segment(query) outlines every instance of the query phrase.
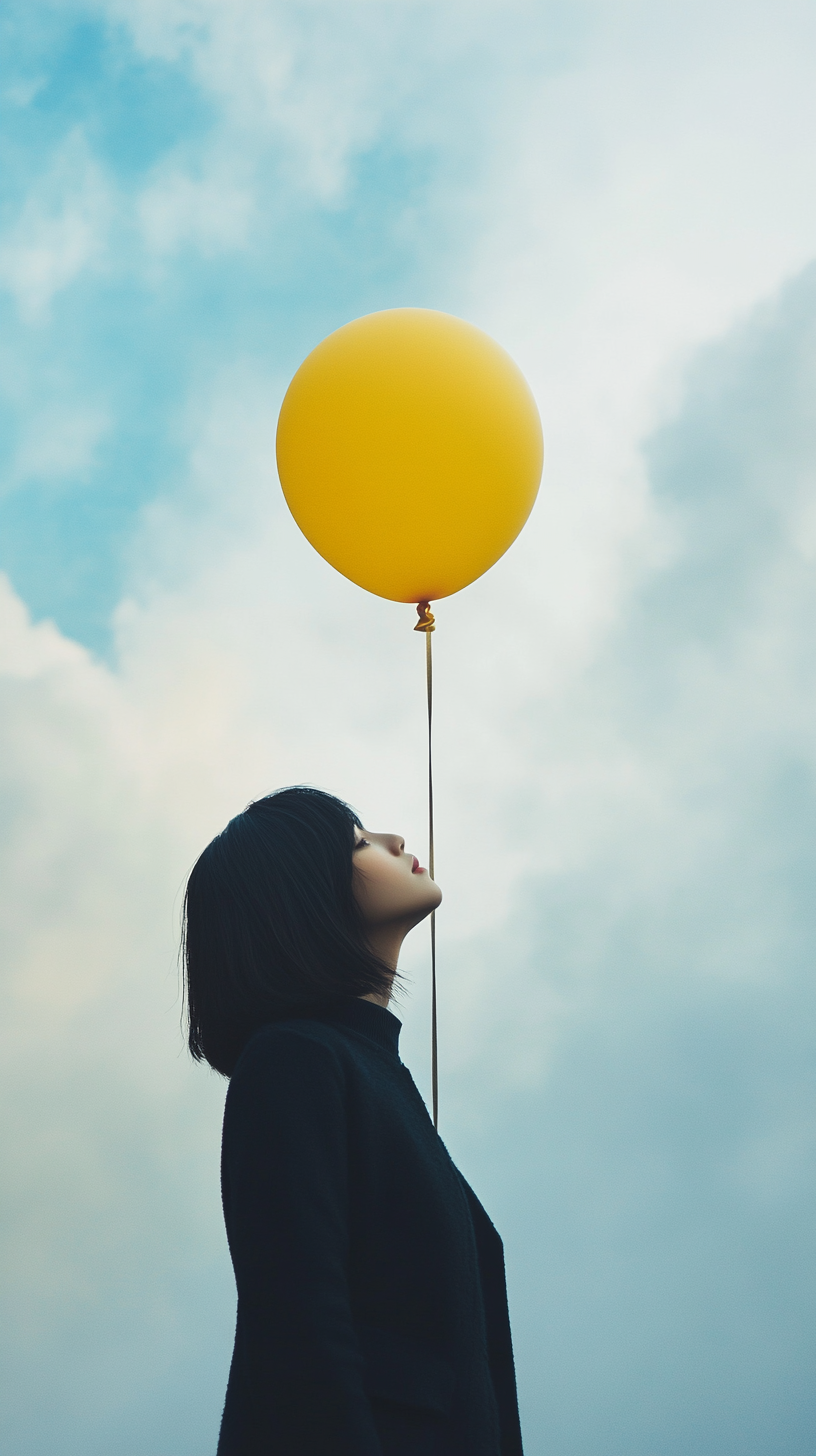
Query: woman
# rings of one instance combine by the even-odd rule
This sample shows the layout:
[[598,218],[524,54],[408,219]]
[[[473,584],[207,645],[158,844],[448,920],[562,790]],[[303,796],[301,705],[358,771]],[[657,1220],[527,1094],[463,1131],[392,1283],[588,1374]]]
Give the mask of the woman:
[[521,1444],[501,1240],[472,1191],[452,1163],[397,1048],[401,1024],[387,1009],[403,939],[441,900],[440,890],[396,835],[369,833],[348,806],[328,794],[299,786],[253,802],[206,848],[191,872],[185,898],[185,957],[191,1054],[231,1078],[224,1116],[222,1170],[224,1216],[239,1295],[235,1342],[217,1456],[521,1456]]

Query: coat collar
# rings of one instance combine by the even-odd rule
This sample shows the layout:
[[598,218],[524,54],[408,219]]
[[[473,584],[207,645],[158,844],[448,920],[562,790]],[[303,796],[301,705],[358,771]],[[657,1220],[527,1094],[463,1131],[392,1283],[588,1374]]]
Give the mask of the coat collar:
[[346,1028],[369,1039],[398,1059],[399,1055],[399,1038],[402,1025],[399,1019],[386,1009],[370,1001],[360,998],[352,998],[336,1004],[318,1014],[316,1019]]

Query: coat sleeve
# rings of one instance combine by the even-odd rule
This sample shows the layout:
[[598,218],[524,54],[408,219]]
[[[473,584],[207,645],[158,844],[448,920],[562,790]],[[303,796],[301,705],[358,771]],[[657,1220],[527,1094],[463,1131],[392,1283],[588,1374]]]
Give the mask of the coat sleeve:
[[464,1178],[462,1179],[470,1208],[476,1242],[484,1302],[489,1363],[499,1416],[501,1439],[501,1456],[523,1456],[521,1431],[507,1294],[503,1244],[499,1234],[479,1200]]
[[292,1028],[274,1027],[255,1037],[237,1067],[228,1094],[224,1120],[222,1182],[225,1217],[238,1294],[236,1338],[217,1456],[367,1456],[383,1456],[363,1380],[363,1362],[352,1318],[347,1277],[349,1239],[346,1107],[344,1072],[332,1048]]

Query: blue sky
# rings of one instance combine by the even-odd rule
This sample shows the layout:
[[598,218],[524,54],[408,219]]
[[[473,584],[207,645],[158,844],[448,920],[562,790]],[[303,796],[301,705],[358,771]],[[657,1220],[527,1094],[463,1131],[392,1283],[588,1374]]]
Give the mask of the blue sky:
[[407,138],[396,119],[350,146],[340,165],[343,176],[304,186],[283,138],[265,138],[251,162],[253,195],[228,198],[226,207],[251,208],[251,225],[202,242],[194,237],[169,241],[170,262],[133,223],[139,196],[167,159],[181,158],[193,177],[206,169],[206,152],[223,125],[216,100],[196,83],[186,56],[172,61],[138,52],[126,27],[89,8],[59,7],[33,17],[27,5],[7,15],[19,80],[9,88],[7,218],[18,217],[35,179],[41,179],[43,210],[58,218],[77,188],[101,235],[94,263],[40,309],[34,329],[7,317],[10,428],[4,434],[11,457],[26,408],[71,412],[79,405],[97,428],[94,444],[61,471],[36,459],[2,500],[3,565],[37,615],[46,615],[98,652],[110,645],[110,616],[122,590],[128,546],[139,510],[182,466],[173,425],[194,382],[226,357],[249,355],[286,380],[314,342],[350,317],[404,300],[456,308],[455,253],[462,244],[448,193],[474,184],[478,143],[467,133],[488,57],[481,56],[471,83],[459,87],[471,115],[457,118],[454,137]]
[[[422,664],[405,609],[364,596],[315,557],[285,512],[274,477],[277,404],[297,363],[330,328],[371,309],[411,303],[451,310],[489,329],[521,363],[540,401],[547,451],[541,497],[520,541],[483,581],[439,606],[436,634],[442,1134],[505,1236],[527,1456],[813,1456],[813,1055],[816,463],[816,209],[811,180],[813,14],[802,4],[639,4],[272,3],[268,0],[102,0],[94,5],[8,5],[4,14],[0,559],[0,837],[4,1203],[1,1445],[19,1456],[191,1456],[214,1450],[232,1335],[233,1295],[216,1182],[223,1083],[188,1064],[181,1044],[175,958],[181,885],[199,848],[246,800],[282,782],[315,781],[351,799],[368,822],[423,846]],[[428,945],[417,935],[405,946],[404,1057],[428,1090]]]

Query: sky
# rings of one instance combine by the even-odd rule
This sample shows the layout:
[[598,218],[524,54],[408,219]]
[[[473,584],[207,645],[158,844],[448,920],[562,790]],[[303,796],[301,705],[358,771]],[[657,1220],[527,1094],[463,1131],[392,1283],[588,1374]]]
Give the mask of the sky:
[[[410,609],[362,594],[313,553],[286,512],[273,465],[277,409],[294,368],[328,331],[365,312],[406,304],[448,310],[487,329],[525,370],[541,410],[546,454],[540,497],[523,535],[488,576],[436,608],[435,677],[441,1135],[504,1236],[526,1456],[813,1456],[814,876],[816,869],[816,201],[812,164],[816,11],[797,0],[469,1],[9,0],[2,17],[0,641],[0,928],[3,1204],[0,1447],[22,1456],[197,1456],[214,1451],[233,1334],[234,1290],[219,1208],[218,1159],[224,1080],[188,1062],[182,1037],[177,954],[183,880],[200,849],[249,800],[287,782],[314,782],[352,801],[369,827],[397,830],[424,852],[423,649]],[[429,1096],[429,945],[421,929],[405,945],[402,1054]]]

